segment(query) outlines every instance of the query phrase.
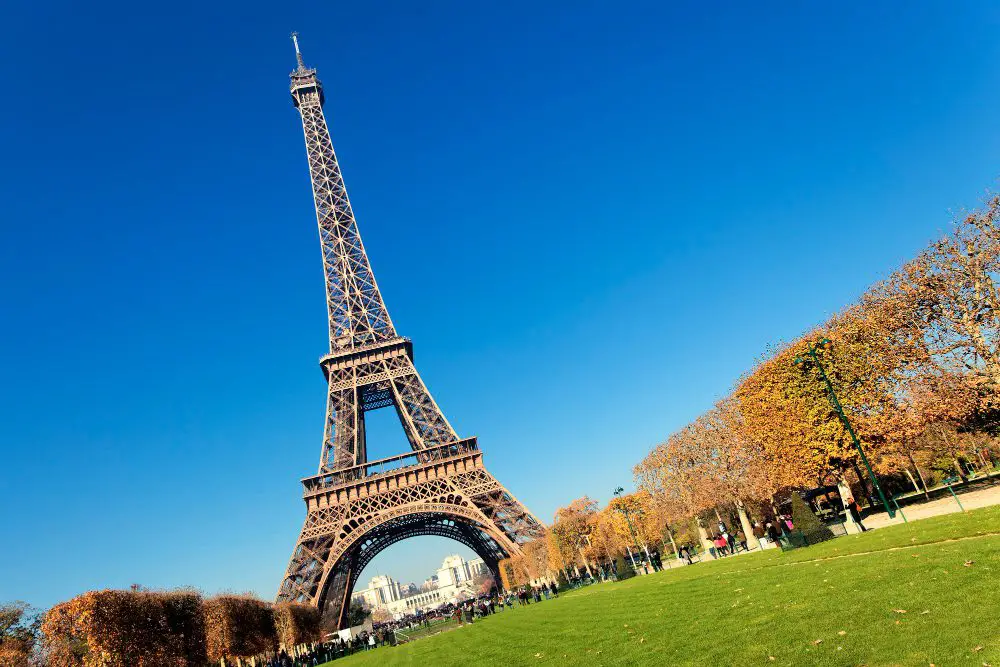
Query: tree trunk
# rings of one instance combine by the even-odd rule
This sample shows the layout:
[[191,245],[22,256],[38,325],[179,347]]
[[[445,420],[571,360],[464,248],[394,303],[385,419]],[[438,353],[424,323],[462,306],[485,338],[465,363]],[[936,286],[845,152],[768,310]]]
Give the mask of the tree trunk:
[[868,501],[870,507],[874,509],[876,505],[873,489],[869,489],[869,485],[866,480],[856,462],[852,464],[861,489]]
[[950,441],[947,437],[942,424],[938,422],[938,431],[945,443],[951,455],[952,461],[958,474],[962,484],[966,484],[968,479],[958,460],[956,451],[954,450]]
[[673,550],[675,554],[675,558],[680,561],[679,551],[674,539],[672,532],[668,526],[666,531]]
[[699,534],[699,538],[704,552],[704,558],[709,560],[714,558],[711,550],[715,546],[708,539],[707,532],[702,523],[701,519],[697,519],[697,529]]
[[963,469],[961,464],[956,455],[952,455],[952,461],[957,472],[960,478],[962,484],[966,484],[968,481],[967,475]]
[[921,490],[917,484],[915,479],[909,469],[904,467],[904,471],[911,483],[917,493],[921,493]]
[[919,467],[915,462],[910,452],[907,452],[907,455],[911,464],[915,469],[923,487],[923,491],[925,498],[929,500],[929,495],[926,482]]
[[977,448],[975,450],[976,455],[977,455],[985,472],[989,466],[987,465],[986,460],[983,454],[981,449]]
[[636,562],[629,546],[626,545],[627,552],[632,565],[633,569],[636,574],[639,574]]
[[759,541],[753,533],[753,530],[743,502],[737,499],[736,505],[741,526],[745,537],[748,550],[760,549]]

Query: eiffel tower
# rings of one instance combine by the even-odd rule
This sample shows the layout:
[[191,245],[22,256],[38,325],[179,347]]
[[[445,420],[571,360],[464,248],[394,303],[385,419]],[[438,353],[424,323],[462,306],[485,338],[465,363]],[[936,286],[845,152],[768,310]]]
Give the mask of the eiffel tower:
[[[328,384],[326,415],[318,475],[302,479],[307,515],[276,600],[311,603],[339,618],[340,627],[346,626],[350,596],[360,572],[383,549],[406,538],[429,534],[454,539],[478,553],[499,583],[498,561],[519,553],[521,543],[542,536],[542,524],[487,471],[476,438],[459,438],[426,388],[413,364],[412,341],[397,334],[383,301],[363,245],[338,164],[323,111],[324,93],[315,69],[305,67],[296,35],[292,34],[298,66],[290,75],[292,101],[301,114],[322,252],[328,312],[330,352],[319,360]],[[366,455],[365,412],[393,406],[413,451],[371,462]]]

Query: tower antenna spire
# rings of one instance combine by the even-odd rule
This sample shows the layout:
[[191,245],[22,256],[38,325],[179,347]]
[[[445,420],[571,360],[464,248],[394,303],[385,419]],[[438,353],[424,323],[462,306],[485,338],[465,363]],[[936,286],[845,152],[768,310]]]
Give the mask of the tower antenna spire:
[[298,39],[298,32],[291,32],[291,38],[293,42],[296,54],[296,57],[299,71],[302,71],[306,69],[304,63],[300,50]]

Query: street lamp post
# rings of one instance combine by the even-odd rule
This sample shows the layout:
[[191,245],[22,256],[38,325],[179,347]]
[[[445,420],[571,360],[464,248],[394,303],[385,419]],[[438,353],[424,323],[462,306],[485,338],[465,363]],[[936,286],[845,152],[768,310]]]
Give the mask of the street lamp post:
[[[830,380],[826,373],[817,353],[818,349],[832,347],[832,340],[824,338],[809,345],[808,351],[806,352],[818,369],[820,377],[826,388],[828,399],[851,438],[854,445],[869,475],[873,486],[877,493],[882,504],[891,519],[895,516],[895,512],[889,504],[879,484],[859,439],[842,407]],[[803,365],[806,361],[800,357],[795,357],[795,365]]]
[[[634,546],[638,546],[638,541],[630,517],[630,513],[627,507],[623,505],[616,509],[625,516],[632,538]],[[629,547],[628,551],[631,562],[635,571],[638,571],[634,556]],[[620,498],[624,490],[622,487],[617,487],[613,494],[617,497]]]

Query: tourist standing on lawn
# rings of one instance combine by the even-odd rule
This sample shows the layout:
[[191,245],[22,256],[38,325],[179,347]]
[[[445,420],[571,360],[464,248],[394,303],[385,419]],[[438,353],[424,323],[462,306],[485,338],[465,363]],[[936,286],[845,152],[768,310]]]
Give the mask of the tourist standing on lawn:
[[854,522],[856,523],[862,532],[866,532],[867,528],[863,525],[861,517],[861,508],[859,503],[853,498],[851,498],[848,504],[848,509]]
[[692,565],[693,563],[691,556],[690,551],[687,545],[682,545],[679,551],[679,555],[688,565]]

